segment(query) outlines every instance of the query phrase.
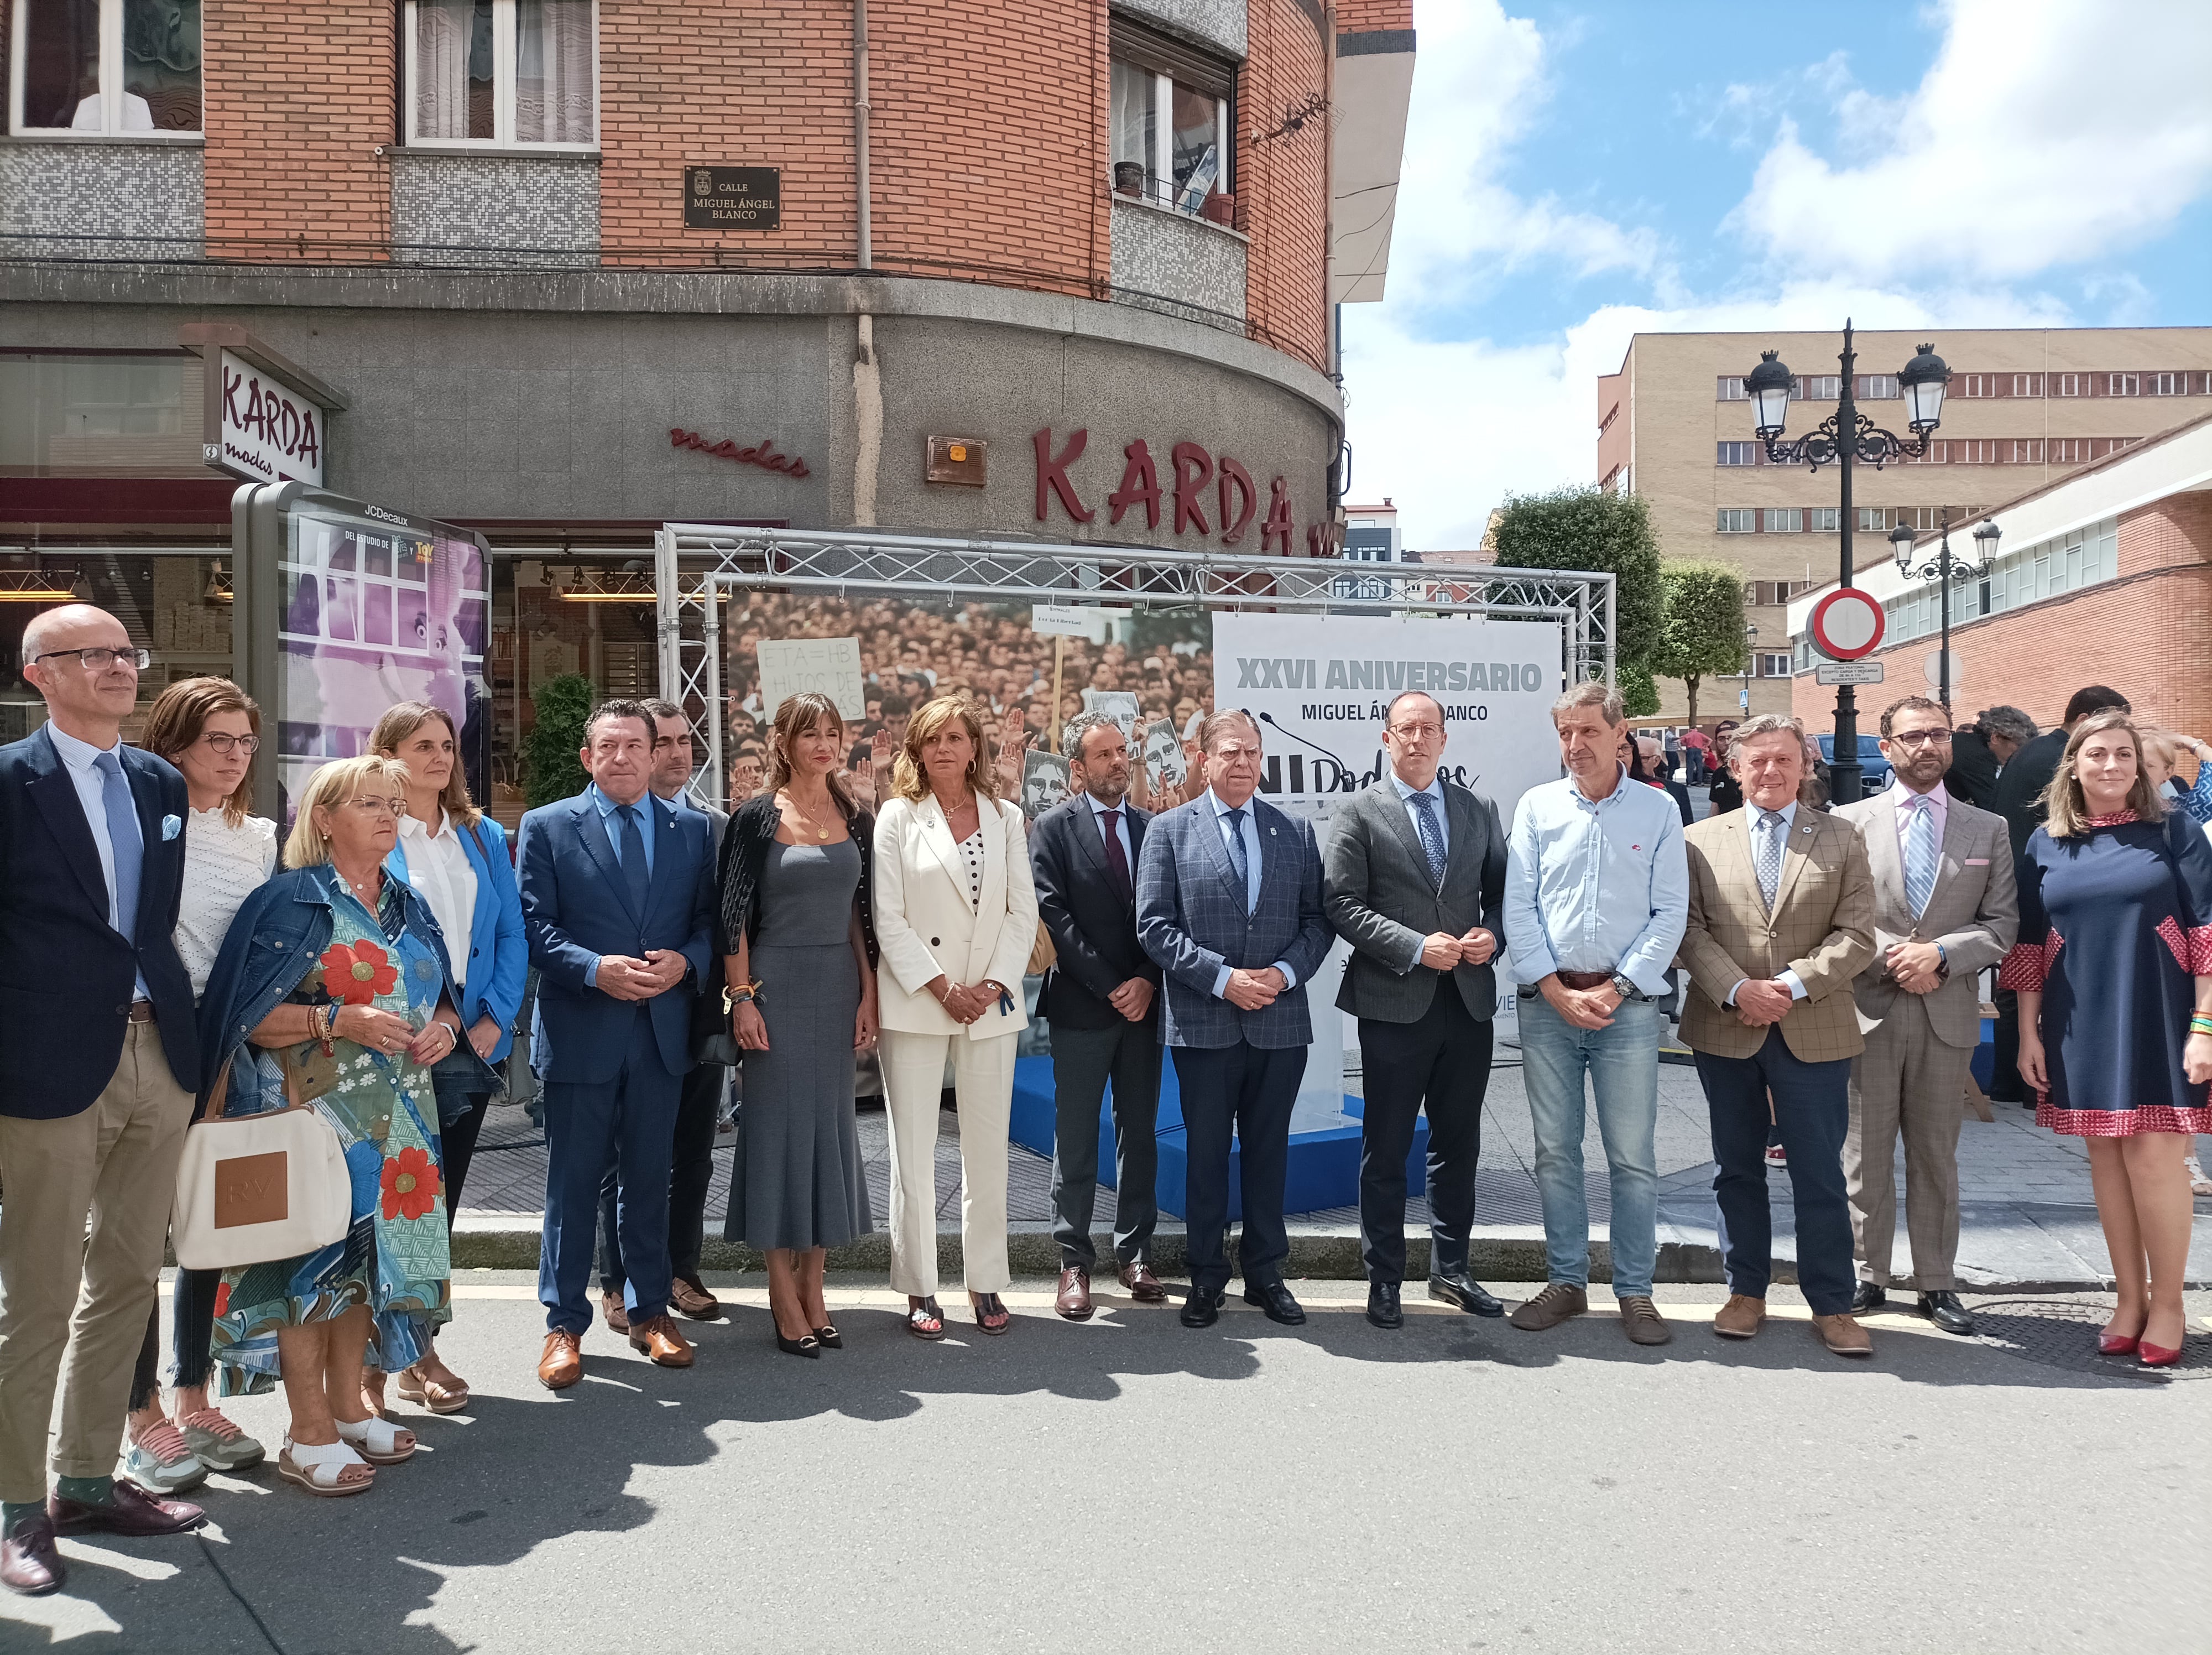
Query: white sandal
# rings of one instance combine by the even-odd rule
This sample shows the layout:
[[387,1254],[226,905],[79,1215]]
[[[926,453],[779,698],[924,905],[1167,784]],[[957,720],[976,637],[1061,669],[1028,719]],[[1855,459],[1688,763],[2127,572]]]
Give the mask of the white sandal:
[[[374,1486],[374,1469],[343,1441],[330,1445],[298,1445],[286,1433],[276,1462],[280,1476],[313,1494],[325,1497],[346,1496],[366,1492]],[[339,1481],[343,1472],[356,1465],[369,1470],[371,1476],[349,1482]]]
[[403,1429],[383,1419],[374,1417],[358,1422],[334,1421],[339,1437],[372,1466],[396,1465],[411,1457],[418,1445],[411,1443],[403,1450],[398,1445],[397,1439]]

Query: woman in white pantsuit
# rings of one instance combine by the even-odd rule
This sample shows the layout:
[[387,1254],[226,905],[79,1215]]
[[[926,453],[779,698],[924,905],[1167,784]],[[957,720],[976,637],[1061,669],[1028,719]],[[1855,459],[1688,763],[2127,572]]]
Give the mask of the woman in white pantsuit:
[[998,799],[978,714],[963,699],[935,698],[914,713],[875,831],[876,927],[882,962],[879,976],[881,1057],[893,1164],[891,1286],[909,1296],[908,1330],[926,1340],[943,1337],[945,1320],[937,1302],[934,1157],[944,1068],[950,1049],[959,1112],[963,1274],[977,1324],[986,1334],[1004,1334],[1011,1322],[1000,1293],[1010,1283],[1006,1238],[1007,1142],[1017,1034],[1026,1025],[1021,977],[1036,935],[1037,913],[1021,810]]

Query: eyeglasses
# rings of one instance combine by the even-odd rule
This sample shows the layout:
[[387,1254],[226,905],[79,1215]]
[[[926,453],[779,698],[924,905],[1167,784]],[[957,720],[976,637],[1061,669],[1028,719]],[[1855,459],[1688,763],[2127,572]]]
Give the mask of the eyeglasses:
[[259,737],[253,735],[239,736],[227,733],[209,732],[203,733],[202,739],[217,756],[229,757],[235,750],[250,758],[257,752],[262,743]]
[[1392,732],[1401,739],[1413,740],[1442,738],[1444,733],[1442,725],[1431,722],[1392,727]]
[[379,816],[388,814],[397,818],[407,815],[407,802],[404,796],[387,798],[363,797],[355,798],[348,801],[349,806],[367,814]]
[[151,665],[152,653],[145,648],[121,649],[95,647],[81,649],[46,652],[33,658],[33,662],[72,656],[76,658],[85,670],[94,672],[103,672],[119,661],[126,662],[135,670],[143,671]]
[[1910,749],[1926,745],[1949,745],[1953,739],[1953,732],[1942,729],[1931,729],[1897,733],[1885,739]]

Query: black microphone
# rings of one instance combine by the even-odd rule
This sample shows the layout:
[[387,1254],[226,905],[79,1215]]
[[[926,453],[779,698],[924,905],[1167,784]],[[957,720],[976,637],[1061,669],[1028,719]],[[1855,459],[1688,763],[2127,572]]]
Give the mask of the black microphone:
[[1340,755],[1322,747],[1283,726],[1269,713],[1263,711],[1256,715],[1258,720],[1273,726],[1291,739],[1340,764],[1344,762]]

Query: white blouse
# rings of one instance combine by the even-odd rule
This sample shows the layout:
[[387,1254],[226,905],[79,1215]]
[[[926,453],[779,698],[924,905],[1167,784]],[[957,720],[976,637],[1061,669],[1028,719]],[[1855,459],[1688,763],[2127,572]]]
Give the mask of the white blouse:
[[272,875],[277,859],[276,825],[268,819],[247,815],[234,827],[220,808],[189,812],[185,838],[185,873],[174,941],[188,972],[196,1001],[204,995],[211,970],[234,916],[246,897]]
[[438,832],[433,837],[424,822],[410,815],[401,819],[398,839],[407,866],[409,881],[427,903],[445,939],[455,987],[465,984],[471,952],[473,910],[477,895],[477,874],[451,817],[441,810]]

